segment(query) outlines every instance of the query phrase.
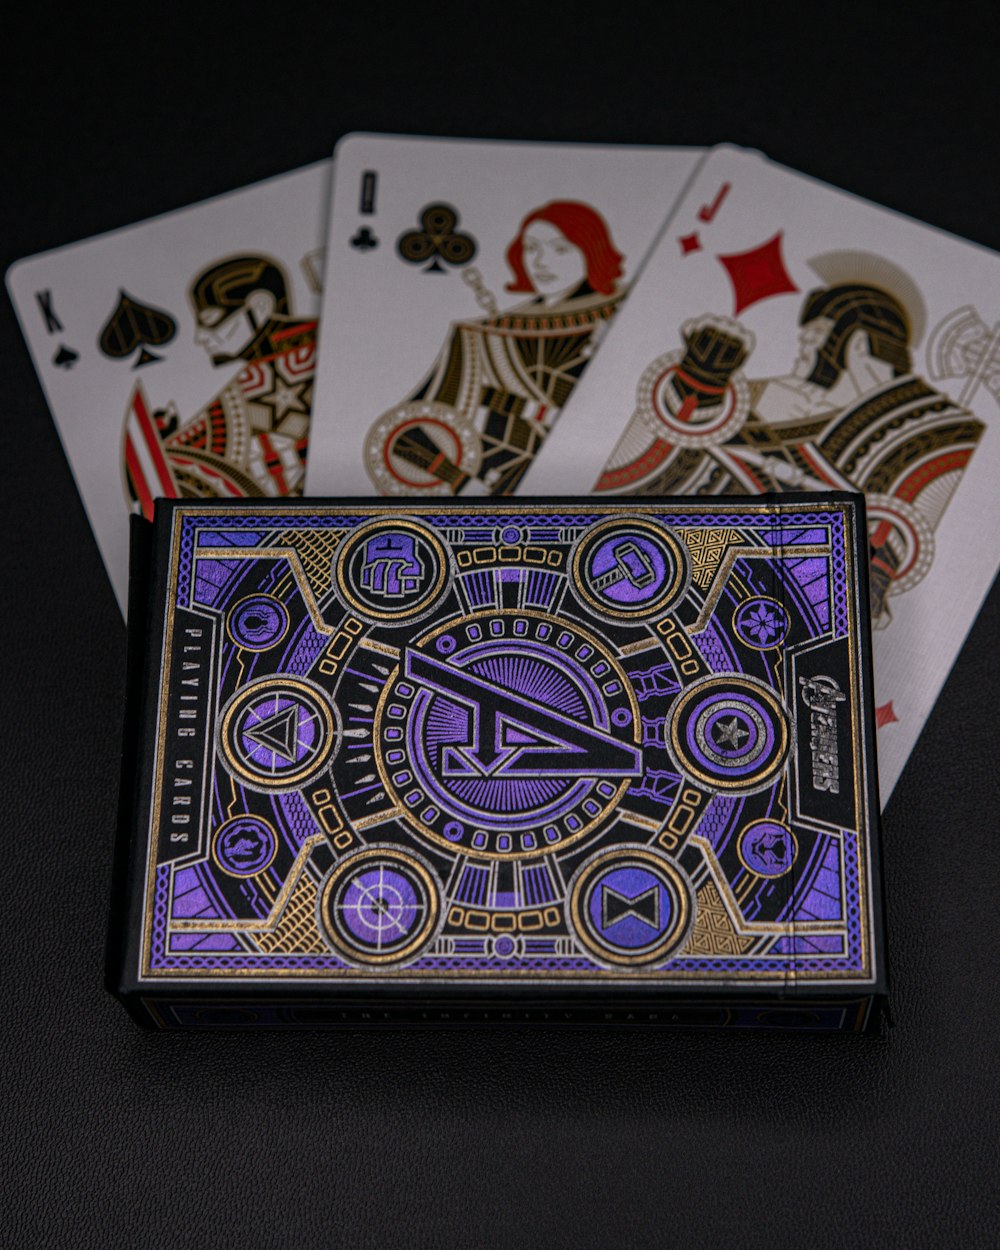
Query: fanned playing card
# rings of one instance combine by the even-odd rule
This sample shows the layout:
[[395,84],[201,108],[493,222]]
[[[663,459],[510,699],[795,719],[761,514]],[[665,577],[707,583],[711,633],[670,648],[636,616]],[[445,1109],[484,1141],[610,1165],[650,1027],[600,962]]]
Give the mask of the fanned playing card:
[[533,494],[594,490],[599,495],[719,494],[847,489],[865,492],[870,530],[872,613],[882,801],[888,799],[998,567],[1000,445],[1000,256],[739,150],[724,147],[711,152],[678,207],[611,334],[525,486]]
[[440,496],[512,493],[535,457],[544,456],[544,443],[602,339],[649,247],[703,153],[693,149],[607,147],[352,135],[337,146],[323,320],[328,329],[320,362],[308,483],[311,494]]
[[7,284],[111,580],[123,610],[126,598],[129,507],[137,501],[150,516],[154,497],[276,497],[301,493],[311,408],[322,263],[322,234],[331,166],[323,162],[136,225],[17,262],[8,272]]

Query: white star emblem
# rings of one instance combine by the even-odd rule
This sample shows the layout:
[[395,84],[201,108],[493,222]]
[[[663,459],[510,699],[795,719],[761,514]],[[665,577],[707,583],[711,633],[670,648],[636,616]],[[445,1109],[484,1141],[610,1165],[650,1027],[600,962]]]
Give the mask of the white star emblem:
[[726,743],[734,748],[739,749],[743,739],[749,736],[749,731],[740,725],[738,719],[734,716],[728,724],[720,722],[716,730],[715,737],[718,744]]
[[291,386],[281,379],[276,376],[273,389],[265,395],[259,397],[258,402],[265,404],[274,410],[273,424],[276,428],[289,412],[307,413],[307,407],[301,393],[308,382],[308,378]]

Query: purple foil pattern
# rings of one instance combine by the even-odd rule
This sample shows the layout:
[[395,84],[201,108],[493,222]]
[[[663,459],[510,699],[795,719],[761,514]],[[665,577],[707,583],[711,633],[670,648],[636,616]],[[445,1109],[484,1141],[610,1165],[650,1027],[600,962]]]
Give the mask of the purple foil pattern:
[[355,983],[368,977],[652,981],[666,985],[863,982],[874,977],[869,785],[860,655],[863,605],[859,603],[852,504],[781,500],[779,505],[742,501],[597,506],[552,504],[269,507],[180,506],[174,514],[158,730],[162,750],[153,783],[143,972],[149,976],[298,976]]

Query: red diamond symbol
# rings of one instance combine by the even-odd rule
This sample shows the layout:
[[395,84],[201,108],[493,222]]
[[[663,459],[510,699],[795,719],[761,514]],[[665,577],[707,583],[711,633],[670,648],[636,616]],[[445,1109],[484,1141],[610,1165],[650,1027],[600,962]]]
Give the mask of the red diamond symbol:
[[877,729],[891,723],[898,723],[899,719],[894,712],[892,701],[889,702],[876,708],[875,716]]
[[746,252],[716,257],[727,270],[734,290],[734,317],[757,302],[780,294],[795,293],[798,289],[787,272],[781,253],[782,230],[766,243]]
[[701,250],[702,245],[697,231],[685,236],[679,237],[678,241],[681,246],[683,256],[695,251]]

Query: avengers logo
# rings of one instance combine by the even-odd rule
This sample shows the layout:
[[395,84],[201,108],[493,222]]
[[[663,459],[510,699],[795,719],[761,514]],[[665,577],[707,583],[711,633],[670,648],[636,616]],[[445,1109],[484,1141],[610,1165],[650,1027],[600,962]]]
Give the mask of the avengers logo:
[[437,629],[404,649],[398,669],[384,691],[376,713],[375,737],[380,775],[387,790],[421,835],[450,848],[493,857],[537,855],[582,838],[614,808],[631,779],[642,775],[637,706],[629,681],[606,645],[576,625],[533,613],[489,612]]

